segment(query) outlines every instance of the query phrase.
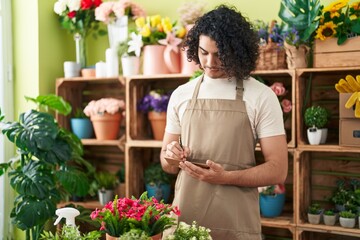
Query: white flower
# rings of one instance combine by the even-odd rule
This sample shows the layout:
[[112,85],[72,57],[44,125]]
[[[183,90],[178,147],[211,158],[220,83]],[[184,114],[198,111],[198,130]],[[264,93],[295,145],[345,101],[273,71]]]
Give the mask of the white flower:
[[81,0],[69,0],[67,3],[67,5],[69,9],[70,12],[74,11],[78,11],[80,8],[80,6]]
[[59,15],[63,15],[62,14],[66,9],[67,0],[61,0],[57,1],[54,5],[54,12]]
[[138,35],[133,32],[132,31],[131,36],[130,34],[131,39],[128,43],[129,47],[128,49],[128,53],[133,52],[135,52],[135,54],[138,58],[140,55],[142,46],[143,46],[142,38],[141,34]]

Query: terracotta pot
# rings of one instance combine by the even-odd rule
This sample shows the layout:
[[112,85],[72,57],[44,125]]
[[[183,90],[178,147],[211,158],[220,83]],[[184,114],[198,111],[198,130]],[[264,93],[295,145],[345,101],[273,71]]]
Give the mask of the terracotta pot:
[[[162,235],[160,232],[159,234],[152,236],[151,237],[152,240],[161,240],[162,236]],[[113,237],[107,234],[106,235],[106,240],[117,240],[121,238],[119,237]]]
[[99,140],[113,140],[117,139],[120,127],[120,124],[122,119],[122,115],[120,112],[113,114],[103,113],[105,114],[99,114],[91,116],[91,121],[92,121],[96,137]]
[[106,240],[118,240],[121,238],[119,237],[113,237],[108,234],[106,234]]
[[200,69],[198,65],[193,61],[189,62],[187,59],[187,54],[185,50],[180,50],[181,52],[181,73],[183,74],[187,74],[192,75],[195,71]]
[[165,132],[166,122],[166,112],[158,112],[152,111],[148,113],[148,118],[150,121],[152,129],[154,139],[157,140],[162,140]]

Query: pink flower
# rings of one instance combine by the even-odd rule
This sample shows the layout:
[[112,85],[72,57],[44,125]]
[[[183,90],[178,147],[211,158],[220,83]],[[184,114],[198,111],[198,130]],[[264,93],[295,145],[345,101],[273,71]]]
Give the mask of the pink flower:
[[274,84],[270,86],[270,87],[277,96],[282,96],[286,94],[286,90],[282,82],[275,82]]
[[90,102],[88,104],[85,108],[83,112],[89,117],[93,115],[100,114],[102,114],[106,112],[110,114],[114,114],[124,109],[125,109],[125,104],[124,100],[121,100],[113,98],[103,98],[99,100],[93,100]]
[[71,11],[73,12],[69,12],[67,15],[70,19],[74,18],[76,15],[76,11]]
[[275,186],[274,193],[276,194],[280,194],[285,193],[285,188],[284,184],[278,184]]
[[115,2],[103,2],[100,6],[95,9],[95,19],[99,21],[101,21],[107,24],[112,20],[112,16],[110,14],[114,11],[112,10],[114,3]]
[[287,99],[283,99],[281,102],[281,105],[284,113],[289,113],[292,109],[292,105],[291,101]]

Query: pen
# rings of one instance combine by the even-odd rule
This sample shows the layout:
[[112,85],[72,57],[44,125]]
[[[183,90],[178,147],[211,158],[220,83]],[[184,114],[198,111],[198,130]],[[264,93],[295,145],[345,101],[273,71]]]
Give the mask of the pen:
[[182,149],[183,151],[184,149],[182,143],[181,136],[180,134],[179,139],[179,144]]

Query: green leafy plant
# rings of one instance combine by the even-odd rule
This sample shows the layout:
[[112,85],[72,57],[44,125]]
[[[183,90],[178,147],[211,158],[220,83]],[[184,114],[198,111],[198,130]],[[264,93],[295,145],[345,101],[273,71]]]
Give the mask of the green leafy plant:
[[324,127],[328,122],[330,117],[330,115],[327,109],[323,107],[319,106],[311,106],[305,110],[304,118],[306,126],[319,129]]
[[116,174],[118,178],[118,180],[120,183],[124,183],[125,181],[125,165],[123,161],[121,164],[121,166],[117,173]]
[[146,232],[142,230],[138,229],[132,229],[128,232],[127,232],[120,236],[119,240],[151,240],[152,238],[148,236]]
[[79,231],[79,227],[75,227],[70,225],[64,225],[60,233],[55,233],[55,236],[52,232],[48,231],[44,231],[40,236],[40,239],[43,240],[93,240],[97,240],[101,238],[102,233],[99,231],[92,231],[88,233],[84,234],[83,234]]
[[86,115],[81,108],[77,108],[75,111],[74,116],[73,114],[74,118],[90,118],[87,116]]
[[145,183],[152,185],[169,184],[170,184],[172,176],[166,173],[162,168],[160,163],[154,163],[149,166],[149,167],[145,169],[144,176]]
[[82,157],[83,153],[82,145],[80,141],[75,135],[59,126],[52,115],[46,112],[42,112],[39,110],[55,110],[62,114],[69,114],[71,111],[71,106],[60,97],[53,95],[47,95],[34,98],[26,97],[26,99],[37,104],[37,110],[30,110],[20,114],[18,121],[10,122],[3,122],[0,124],[2,132],[17,148],[18,157],[12,159],[7,162],[0,165],[0,176],[8,171],[11,186],[17,194],[11,214],[12,221],[19,228],[26,232],[26,239],[38,239],[45,223],[55,215],[56,206],[62,198],[68,196],[72,193],[82,197],[87,194],[89,188],[89,184],[87,176],[83,171],[79,171],[76,164],[90,167]]
[[341,211],[339,214],[340,217],[345,218],[355,218],[356,216],[356,214],[350,211]]
[[344,206],[350,201],[351,197],[351,189],[349,188],[344,180],[337,180],[336,183],[337,187],[330,199],[330,201],[337,205],[344,205]]
[[[300,38],[303,43],[311,41],[315,31],[318,27],[319,23],[317,20],[319,17],[321,9],[320,0],[282,0],[280,6],[279,10],[278,15],[282,21],[288,25],[289,29],[295,29]],[[292,42],[287,42],[290,44]]]
[[334,216],[335,214],[334,210],[326,210],[325,212],[324,210],[324,215],[329,216]]
[[138,200],[134,197],[130,198],[121,198],[115,197],[114,201],[110,202],[102,209],[97,209],[91,213],[91,219],[100,223],[103,231],[104,231],[111,236],[118,237],[134,229],[144,231],[149,236],[153,236],[158,234],[176,224],[175,219],[170,216],[170,212],[178,216],[181,214],[177,207],[172,206],[169,204],[164,204],[163,201],[159,202],[153,197],[149,198],[148,199],[147,192],[144,192]]
[[115,188],[117,184],[117,180],[116,175],[113,174],[107,171],[101,171],[95,173],[95,179],[98,185],[98,188],[101,189],[105,189],[110,190]]
[[164,239],[169,240],[174,240],[193,239],[212,240],[212,238],[210,234],[211,230],[202,226],[199,226],[196,221],[193,221],[191,225],[187,224],[184,222],[179,222],[179,223],[174,233],[169,235]]
[[321,214],[322,210],[320,206],[320,204],[316,203],[314,203],[310,205],[308,209],[308,213],[311,214],[312,214],[316,215]]

